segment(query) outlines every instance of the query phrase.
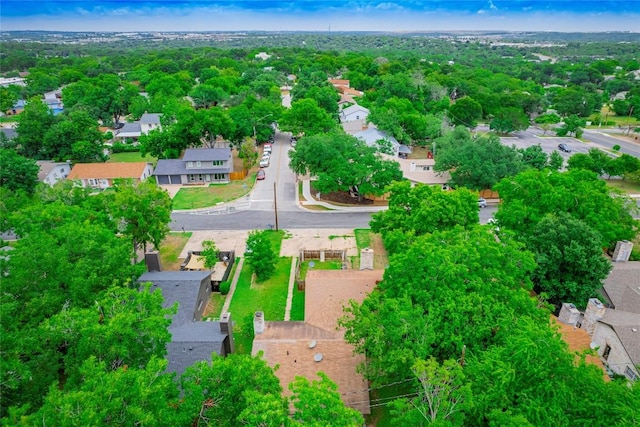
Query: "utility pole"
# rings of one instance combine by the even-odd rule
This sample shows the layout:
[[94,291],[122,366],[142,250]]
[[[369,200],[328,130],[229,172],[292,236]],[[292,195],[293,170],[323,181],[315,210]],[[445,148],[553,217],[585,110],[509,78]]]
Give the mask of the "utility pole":
[[277,231],[279,230],[278,221],[277,201],[276,184],[276,182],[274,182],[273,185],[274,204],[275,218],[275,230]]

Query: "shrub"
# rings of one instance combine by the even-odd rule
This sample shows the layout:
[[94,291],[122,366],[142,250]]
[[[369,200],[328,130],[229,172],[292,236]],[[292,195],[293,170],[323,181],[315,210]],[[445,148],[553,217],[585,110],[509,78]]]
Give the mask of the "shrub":
[[141,147],[128,144],[117,143],[113,143],[112,148],[111,147],[112,153],[133,152],[139,152]]
[[231,283],[230,281],[223,281],[222,283],[221,281],[219,288],[221,296],[222,295],[226,295],[228,294],[230,289]]

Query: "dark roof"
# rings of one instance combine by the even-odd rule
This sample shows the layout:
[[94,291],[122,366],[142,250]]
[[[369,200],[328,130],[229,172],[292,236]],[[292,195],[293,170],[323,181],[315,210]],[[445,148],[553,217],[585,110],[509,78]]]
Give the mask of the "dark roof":
[[141,133],[141,127],[140,122],[134,122],[132,123],[125,123],[123,127],[118,131],[118,135],[124,133]]
[[612,263],[613,267],[603,286],[607,298],[617,311],[626,311],[640,314],[640,262],[620,262]]
[[208,149],[187,149],[184,154],[183,161],[202,161],[225,160],[231,160],[231,148],[210,148]]
[[411,148],[409,146],[402,144],[400,144],[399,147],[399,153],[411,154],[412,152]]
[[144,113],[141,117],[139,121],[139,123],[152,124],[160,124],[160,117],[163,115],[159,113]]
[[0,128],[0,131],[6,135],[7,139],[12,139],[18,136],[17,131],[13,128]]
[[151,290],[161,289],[164,298],[163,307],[168,308],[178,302],[178,310],[172,321],[169,330],[172,336],[171,342],[167,344],[168,371],[180,374],[189,366],[198,361],[210,361],[212,353],[223,355],[224,351],[223,343],[227,335],[220,332],[220,322],[202,321],[194,319],[200,286],[210,286],[210,271],[169,271],[159,272],[155,271],[143,274],[138,281],[142,283],[152,282]]
[[153,174],[154,176],[175,175],[198,174],[223,173],[229,173],[231,170],[231,165],[230,161],[226,166],[211,167],[207,168],[187,169],[185,161],[177,159],[159,159]]

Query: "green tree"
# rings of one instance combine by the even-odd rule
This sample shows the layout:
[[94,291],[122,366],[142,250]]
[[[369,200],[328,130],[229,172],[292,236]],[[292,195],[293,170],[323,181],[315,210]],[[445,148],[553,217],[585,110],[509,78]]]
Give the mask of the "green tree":
[[289,388],[293,394],[291,400],[295,409],[292,417],[294,426],[300,426],[323,427],[328,425],[344,427],[355,427],[364,425],[364,420],[361,414],[356,410],[345,406],[336,384],[323,372],[316,373],[320,379],[311,381],[304,377],[297,376],[289,386]]
[[520,109],[513,107],[508,107],[499,109],[490,124],[490,129],[505,134],[517,131],[526,130],[529,126],[529,120],[526,114]]
[[496,185],[495,189],[500,195],[502,202],[495,215],[502,228],[510,229],[521,235],[526,235],[545,215],[556,212],[566,212],[583,221],[601,235],[600,245],[606,247],[620,240],[629,240],[635,236],[637,224],[629,212],[629,207],[634,204],[626,197],[613,191],[592,172],[580,169],[576,169],[562,173],[546,170],[527,170],[513,177],[506,178]]
[[613,159],[603,151],[597,148],[590,148],[587,154],[581,153],[577,153],[571,156],[567,161],[568,165],[568,169],[584,169],[589,170],[595,173],[599,176],[603,175],[613,161]]
[[539,125],[543,130],[545,134],[557,124],[561,122],[561,117],[554,113],[549,113],[547,114],[542,114],[534,119],[535,123]]
[[546,167],[548,163],[548,158],[547,154],[543,151],[541,145],[539,144],[522,149],[518,149],[518,151],[522,157],[522,162],[526,165],[536,169],[542,169]]
[[28,100],[24,110],[17,118],[18,123],[16,130],[18,134],[17,138],[17,142],[19,149],[19,153],[27,157],[38,160],[46,158],[43,146],[44,137],[47,132],[56,121],[51,110],[43,102],[40,98],[35,97]]
[[73,160],[77,162],[85,161],[89,162],[104,161],[103,144],[105,136],[99,131],[97,122],[87,112],[80,110],[76,110],[66,115],[59,121],[49,128],[44,136],[43,147],[47,157],[60,161]]
[[206,84],[200,84],[193,87],[188,95],[192,98],[196,108],[207,108],[214,106],[228,98],[228,95],[221,88]]
[[258,152],[256,151],[255,144],[252,140],[247,139],[241,144],[238,155],[243,161],[243,166],[245,170],[249,170],[253,165],[255,165],[258,158]]
[[259,231],[255,229],[249,233],[246,244],[245,257],[249,265],[256,275],[259,281],[267,280],[272,275],[275,270],[275,265],[277,261],[277,255],[274,250],[266,230]]
[[113,287],[99,294],[92,307],[69,307],[65,305],[60,312],[47,319],[41,326],[42,336],[47,338],[45,345],[53,347],[63,355],[58,371],[64,372],[64,386],[68,389],[82,385],[82,374],[80,370],[83,361],[93,357],[100,363],[105,363],[108,370],[113,371],[120,368],[143,368],[152,357],[163,358],[166,354],[166,344],[172,339],[168,329],[171,315],[175,315],[175,310],[162,309],[163,299],[161,292],[150,292],[150,284],[144,291],[123,287]]
[[448,114],[452,121],[457,126],[464,126],[470,128],[475,128],[477,125],[477,120],[482,117],[482,107],[477,101],[470,97],[464,97],[459,99],[449,107],[449,112]]
[[607,175],[612,176],[622,176],[625,180],[627,175],[635,172],[640,171],[640,160],[636,157],[627,154],[623,154],[618,157],[610,161],[604,166],[603,170]]
[[291,108],[284,113],[279,125],[283,131],[291,132],[295,135],[303,134],[307,136],[310,136],[322,133],[327,133],[337,128],[337,121],[332,118],[329,113],[322,109],[314,99],[307,98],[292,102]]
[[12,109],[14,105],[15,105],[19,98],[18,94],[11,90],[3,86],[4,87],[0,87],[0,112],[4,113]]
[[603,256],[601,244],[602,239],[600,235],[581,220],[573,218],[569,213],[560,212],[546,216],[533,227],[525,238],[527,248],[535,254],[537,266],[532,275],[535,290],[539,293],[544,292],[548,295],[549,301],[557,306],[564,302],[571,302],[583,309],[586,305],[588,298],[597,296],[597,292],[602,286],[602,282],[607,276],[611,268],[610,262]]
[[35,161],[19,155],[13,150],[4,148],[0,148],[0,186],[9,190],[14,191],[22,190],[30,194],[33,193],[38,182],[38,176],[39,168]]
[[564,160],[561,154],[556,150],[554,150],[549,156],[548,164],[549,168],[550,169],[554,171],[558,171],[562,168],[564,164]]
[[479,226],[468,229],[457,227],[417,237],[407,249],[391,256],[384,278],[360,305],[354,302],[346,309],[347,315],[339,321],[346,328],[345,339],[354,345],[357,353],[367,354],[367,362],[361,369],[374,385],[411,377],[411,368],[416,361],[433,357],[440,362],[461,355],[465,348],[473,354],[508,339],[510,329],[517,328],[518,320],[526,316],[545,319],[546,314],[535,307],[535,302],[529,295],[531,288],[529,276],[535,265],[532,254],[521,250],[521,245],[506,237],[497,240],[491,229]]
[[141,249],[146,252],[148,242],[152,243],[155,248],[159,248],[162,241],[169,231],[169,226],[172,202],[170,197],[166,191],[157,186],[152,177],[145,181],[136,183],[126,180],[115,183],[114,188],[113,200],[110,211],[118,230],[132,239],[134,259],[137,259],[137,250]]
[[458,225],[467,228],[478,224],[478,211],[477,194],[464,188],[451,192],[442,190],[438,187],[425,185],[417,185],[413,186],[407,181],[393,183],[388,189],[390,193],[388,210],[378,212],[372,215],[371,228],[374,232],[381,233],[387,250],[392,254],[401,252],[412,243],[414,237],[432,233],[437,230],[448,229]]
[[464,426],[464,413],[471,405],[471,385],[465,381],[463,368],[456,360],[446,360],[441,364],[432,358],[425,360],[417,360],[412,368],[413,375],[418,379],[418,393],[416,397],[399,399],[393,402],[394,425],[407,426],[445,425],[454,426]]
[[435,158],[436,162],[433,170],[442,172],[450,170],[451,182],[454,186],[463,186],[471,189],[480,190],[492,188],[502,178],[515,175],[523,169],[523,162],[516,148],[503,145],[497,137],[491,136],[472,139],[468,131],[459,128],[457,132],[451,133],[437,140],[438,151]]
[[298,174],[304,175],[308,174],[318,177],[313,186],[322,192],[343,191],[356,190],[360,196],[369,194],[380,195],[384,193],[387,185],[402,178],[398,163],[392,160],[386,160],[381,158],[375,147],[370,147],[353,136],[335,133],[302,138],[290,154],[290,168]]
[[582,135],[583,129],[586,124],[586,120],[582,119],[576,115],[572,115],[565,118],[562,125],[556,129],[556,134],[559,136],[565,136],[568,134],[573,134],[576,138],[580,138]]
[[179,413],[178,401],[179,391],[170,375],[165,373],[166,361],[154,358],[142,369],[122,367],[112,371],[106,364],[91,357],[82,363],[81,370],[84,381],[78,388],[66,391],[54,386],[50,388],[42,408],[37,412],[16,422],[16,425],[28,426],[37,424],[56,425],[61,427],[87,425],[129,426],[136,425],[156,426],[171,425],[187,425],[189,420]]
[[180,408],[181,413],[189,414],[189,425],[197,426],[212,426],[231,427],[238,426],[241,419],[249,418],[250,405],[256,402],[255,391],[265,396],[260,402],[265,402],[266,396],[270,396],[270,401],[277,403],[281,397],[282,389],[278,379],[271,368],[259,357],[252,357],[247,355],[231,354],[224,358],[213,354],[211,363],[205,362],[199,362],[188,368],[181,377],[181,383],[184,394]]
[[219,250],[213,241],[209,240],[204,240],[202,243],[203,249],[201,252],[200,257],[204,262],[205,269],[206,268],[212,269],[219,260],[218,257],[220,251]]

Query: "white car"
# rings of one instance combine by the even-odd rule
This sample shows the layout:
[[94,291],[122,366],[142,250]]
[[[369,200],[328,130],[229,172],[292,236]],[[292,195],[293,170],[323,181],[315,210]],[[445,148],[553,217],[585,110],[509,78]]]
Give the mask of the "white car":
[[480,208],[484,208],[487,207],[487,203],[486,199],[482,198],[479,198],[478,200],[478,204]]
[[264,158],[260,161],[259,166],[262,168],[268,167],[269,165],[269,158]]

